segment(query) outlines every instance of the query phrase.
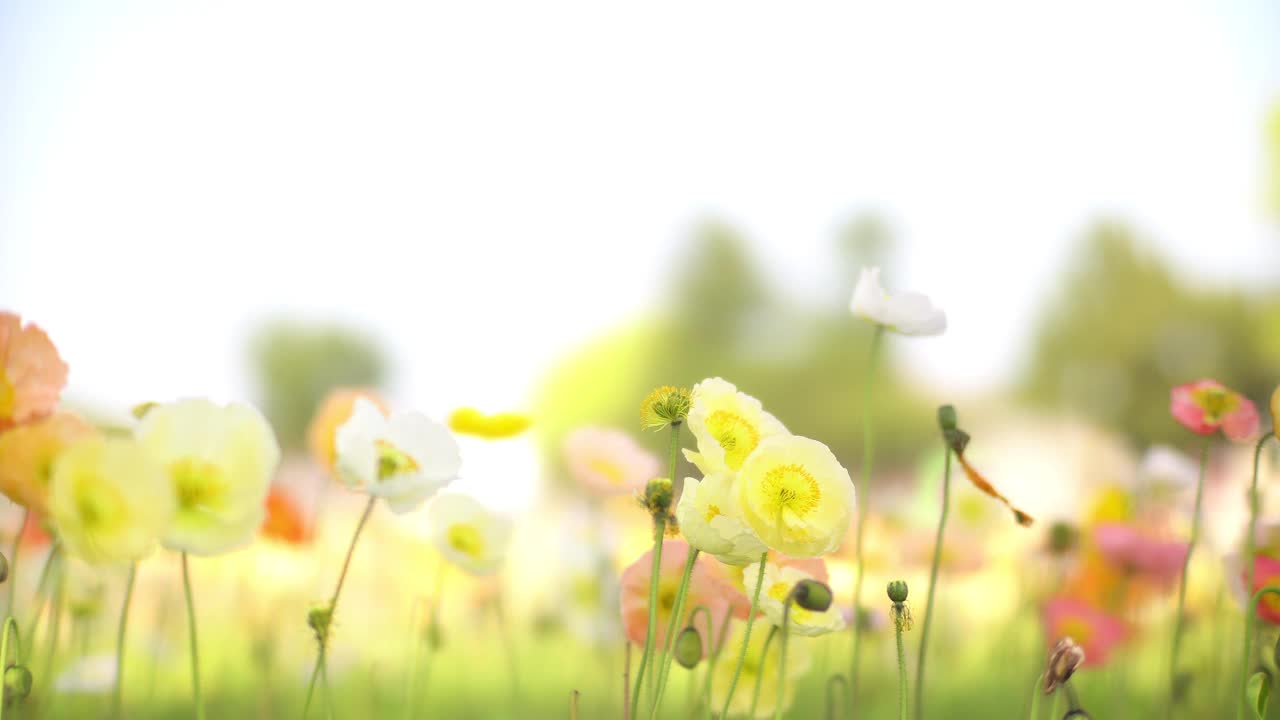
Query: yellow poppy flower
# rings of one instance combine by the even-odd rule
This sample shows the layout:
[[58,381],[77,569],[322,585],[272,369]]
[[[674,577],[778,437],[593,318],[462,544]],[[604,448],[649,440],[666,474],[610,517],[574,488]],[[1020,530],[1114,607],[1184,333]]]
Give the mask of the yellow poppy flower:
[[80,440],[97,434],[96,428],[80,417],[70,413],[61,412],[29,424],[16,427],[0,434],[0,490],[13,501],[39,514],[47,514],[46,504],[50,479],[55,459],[62,450]]
[[697,442],[698,452],[685,451],[685,456],[701,470],[704,476],[736,472],[763,439],[788,433],[780,421],[764,410],[759,400],[737,390],[736,386],[720,378],[710,378],[698,383],[692,391],[692,405],[688,415],[688,424]]
[[503,412],[492,414],[486,414],[475,408],[463,407],[452,412],[448,419],[448,426],[455,433],[493,440],[514,437],[526,431],[532,424],[531,418],[524,414],[513,412]]
[[830,552],[838,548],[848,529],[855,504],[854,489],[848,472],[823,443],[803,437],[784,435],[763,439],[742,465],[735,486],[745,521],[769,547],[794,557],[813,557]]

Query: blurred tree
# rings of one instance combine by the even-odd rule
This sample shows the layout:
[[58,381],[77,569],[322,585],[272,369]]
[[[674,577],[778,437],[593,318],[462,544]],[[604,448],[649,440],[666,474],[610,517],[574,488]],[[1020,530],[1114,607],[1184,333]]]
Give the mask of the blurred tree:
[[1255,298],[1233,290],[1201,289],[1183,284],[1159,257],[1140,247],[1131,230],[1118,222],[1104,221],[1092,228],[1062,276],[1062,283],[1041,317],[1022,384],[1023,396],[1040,406],[1076,412],[1125,434],[1138,443],[1186,441],[1188,434],[1169,417],[1169,390],[1173,386],[1205,377],[1213,377],[1261,402],[1277,381],[1280,351],[1271,331],[1280,317],[1280,297]]
[[282,447],[291,450],[304,445],[306,427],[319,402],[330,389],[341,386],[379,387],[385,382],[387,365],[383,351],[375,340],[360,331],[340,326],[303,324],[287,320],[277,320],[266,323],[254,333],[250,345],[251,359],[262,407],[275,428]]
[[[666,308],[657,317],[619,329],[565,358],[546,379],[536,402],[540,432],[552,459],[558,460],[559,443],[567,430],[583,424],[612,425],[638,431],[638,405],[651,388],[665,384],[691,386],[704,377],[722,376],[758,398],[794,432],[827,442],[847,466],[853,467],[860,451],[862,386],[871,328],[848,313],[848,293],[825,307],[794,306],[772,290],[747,249],[744,239],[724,223],[712,222],[698,227],[666,293]],[[888,463],[906,458],[932,435],[930,404],[910,392],[893,371],[892,343],[887,343],[875,399],[880,451]],[[844,235],[833,249],[846,273],[857,271],[850,258],[849,235]],[[882,224],[866,221],[856,226],[876,230],[875,253],[887,252],[890,237]],[[649,433],[646,440],[655,451],[665,450],[665,439]],[[681,465],[681,477],[693,468]]]
[[1278,103],[1270,113],[1267,125],[1267,150],[1269,158],[1266,164],[1269,173],[1268,182],[1268,195],[1269,205],[1276,217],[1280,220],[1280,103]]

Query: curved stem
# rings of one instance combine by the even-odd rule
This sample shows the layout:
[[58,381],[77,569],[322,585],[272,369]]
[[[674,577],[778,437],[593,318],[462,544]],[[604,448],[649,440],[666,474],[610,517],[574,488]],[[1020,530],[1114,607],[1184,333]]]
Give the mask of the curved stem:
[[[1271,594],[1280,596],[1280,585],[1271,585],[1260,589],[1252,594],[1249,604],[1246,609],[1246,636],[1251,639],[1254,635],[1257,612],[1257,607],[1264,595]],[[1248,675],[1247,670],[1244,678],[1241,683],[1239,697],[1244,698],[1247,691]]]
[[[1252,480],[1248,497],[1249,509],[1249,521],[1245,538],[1246,548],[1244,559],[1247,592],[1252,591],[1255,580],[1255,566],[1256,522],[1260,503],[1257,490],[1261,456],[1266,443],[1276,435],[1267,432],[1257,443],[1254,454]],[[1243,649],[1241,669],[1242,675],[1242,688],[1247,683],[1249,675],[1249,664],[1251,655],[1252,635],[1250,619],[1256,611],[1256,605],[1246,608],[1244,630]],[[1244,691],[1239,694],[1237,705],[1237,719],[1244,720]]]
[[1201,520],[1201,509],[1210,445],[1210,440],[1206,437],[1201,454],[1196,494],[1193,508],[1192,529],[1180,578],[1177,608],[1174,623],[1170,668],[1170,680],[1167,716],[1172,717],[1175,703],[1174,694],[1177,687],[1177,666],[1183,631],[1183,616],[1187,583],[1187,576],[1192,555],[1199,536]]
[[899,671],[899,720],[906,720],[907,716],[907,695],[908,689],[904,646],[903,639],[903,622],[895,622],[895,630]]
[[672,611],[665,638],[663,659],[660,670],[657,674],[657,688],[651,711],[651,720],[656,720],[659,711],[660,703],[666,687],[673,659],[673,651],[680,620],[683,614],[683,609],[690,583],[692,571],[700,550],[691,545],[686,558],[680,585],[674,601]]
[[330,630],[339,597],[349,570],[357,543],[374,509],[377,497],[371,495],[354,531],[332,595],[327,607],[328,615],[322,629],[317,631],[318,650],[316,663],[313,669],[303,710],[303,719],[307,718],[317,679],[322,682],[327,696],[329,691],[325,663]]
[[[710,653],[704,682],[703,695],[707,720],[711,720],[712,716],[711,688],[714,669],[727,638],[728,627],[733,617],[732,607],[726,609],[725,616],[720,626],[718,636],[710,639]],[[710,630],[710,618],[707,624]],[[708,610],[708,618],[710,617]]]
[[15,606],[17,571],[21,541],[27,529],[30,519],[30,511],[24,507],[21,523],[13,541],[8,559],[9,569],[7,581],[9,583],[7,595],[6,613],[13,617]]
[[747,621],[742,646],[740,650],[734,673],[725,698],[724,705],[721,715],[721,719],[729,717],[728,711],[744,662],[750,638],[751,631],[757,612],[759,599],[763,581],[765,566],[768,555],[767,551],[760,556],[758,574]]
[[631,700],[630,712],[631,718],[638,718],[639,700],[643,690],[645,674],[656,637],[656,610],[661,559],[665,529],[665,517],[654,517],[654,539],[653,560],[651,572],[646,640],[636,678]]
[[[752,702],[748,713],[745,717],[755,719],[757,707],[764,679],[764,675],[763,671],[758,671],[753,690]],[[776,626],[772,626],[763,646],[761,656],[761,668],[763,668],[765,662],[771,645],[774,638],[778,633],[779,628]],[[780,697],[777,707],[781,707]]]
[[122,706],[122,682],[124,662],[126,630],[129,611],[137,574],[137,565],[136,560],[130,567],[121,609],[117,634],[116,653],[116,674],[114,688],[112,709],[112,718],[121,718]]
[[858,620],[861,604],[861,595],[865,568],[864,557],[864,532],[869,504],[868,495],[870,476],[873,468],[874,438],[872,423],[872,391],[879,350],[884,330],[883,326],[877,324],[871,341],[864,379],[863,412],[863,456],[862,471],[856,484],[858,515],[856,534],[856,568],[853,601],[854,616],[851,670],[849,678],[850,686],[850,714],[857,696],[861,646],[861,624]]
[[[783,704],[782,699],[785,695],[787,649],[789,636],[790,611],[795,593],[794,589],[788,595],[784,603],[781,631],[781,641],[778,675],[778,700],[775,707],[774,720],[782,720]],[[754,711],[750,717],[754,718]]]
[[827,702],[826,713],[826,720],[835,720],[840,714],[835,711],[835,705],[833,691],[837,682],[843,686],[843,690],[842,695],[845,699],[840,702],[847,704],[847,697],[849,688],[847,680],[843,675],[835,674],[828,678],[826,698]]
[[930,579],[921,631],[921,637],[917,659],[915,695],[915,713],[917,720],[922,720],[924,715],[923,691],[928,642],[930,634],[932,612],[943,545],[946,525],[949,513],[949,490],[951,466],[951,447],[944,444],[945,453],[941,509],[930,573]]
[[[9,663],[9,655],[8,648],[11,636],[15,645],[14,656],[20,659],[22,658],[20,637],[18,625],[12,615],[8,615],[4,623],[3,635],[0,639],[0,668],[7,670]],[[0,699],[0,718],[3,717],[4,708],[7,703]]]
[[201,720],[205,717],[201,689],[199,663],[198,638],[193,596],[190,582],[188,556],[186,552],[181,552],[182,576],[187,610],[189,630],[193,695],[195,706],[195,715],[197,720]]

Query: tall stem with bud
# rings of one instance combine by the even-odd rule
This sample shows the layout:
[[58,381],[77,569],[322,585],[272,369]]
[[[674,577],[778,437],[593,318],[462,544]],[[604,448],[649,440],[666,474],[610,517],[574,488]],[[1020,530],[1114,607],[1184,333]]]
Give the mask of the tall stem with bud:
[[884,331],[883,325],[876,325],[870,346],[864,379],[863,398],[863,456],[862,471],[858,479],[856,494],[858,501],[858,516],[856,532],[856,568],[853,597],[853,608],[854,612],[852,654],[850,677],[851,712],[857,698],[861,647],[861,623],[856,621],[861,603],[861,595],[865,569],[864,554],[864,532],[869,504],[868,487],[873,466],[874,438],[872,423],[872,391],[881,342]]

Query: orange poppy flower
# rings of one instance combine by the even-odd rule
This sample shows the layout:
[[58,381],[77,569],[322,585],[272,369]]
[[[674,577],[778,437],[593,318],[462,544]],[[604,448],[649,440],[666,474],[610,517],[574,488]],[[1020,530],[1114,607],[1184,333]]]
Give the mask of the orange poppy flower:
[[58,402],[60,394],[67,381],[68,369],[45,332],[33,324],[23,325],[20,316],[7,312],[0,312],[0,430],[37,419],[52,413]]

